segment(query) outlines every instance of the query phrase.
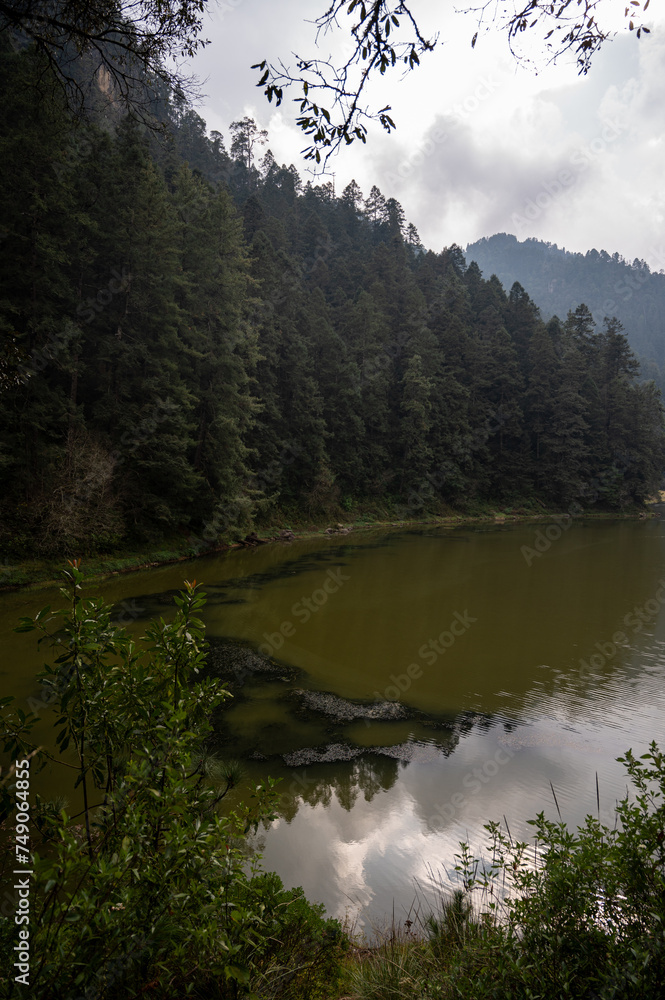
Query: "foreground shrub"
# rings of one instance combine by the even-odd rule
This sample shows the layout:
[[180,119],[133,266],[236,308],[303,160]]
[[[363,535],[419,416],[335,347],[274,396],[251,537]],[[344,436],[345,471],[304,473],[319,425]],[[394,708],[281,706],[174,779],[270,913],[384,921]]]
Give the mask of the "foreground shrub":
[[552,1000],[661,1000],[665,997],[665,757],[654,742],[640,759],[629,750],[621,760],[632,779],[634,790],[617,805],[615,826],[608,827],[590,815],[574,834],[561,822],[549,822],[541,812],[534,821],[535,843],[515,842],[495,823],[488,824],[490,861],[474,857],[463,843],[456,867],[464,888],[441,902],[440,912],[421,921],[420,941],[388,940],[355,961],[347,970],[346,984],[349,998],[360,1000]]
[[[3,788],[5,815],[12,813],[15,802],[30,811],[29,835],[17,834],[3,874],[8,876],[30,849],[30,973],[19,983],[10,969],[2,983],[2,996],[34,1000],[100,1000],[146,996],[163,999],[202,996],[224,999],[244,996],[312,1000],[321,996],[321,980],[334,983],[343,941],[337,922],[323,920],[320,907],[312,907],[298,890],[285,891],[277,878],[260,872],[257,859],[249,860],[243,837],[271,815],[272,781],[258,786],[246,805],[222,815],[220,804],[234,782],[235,773],[208,750],[212,713],[229,696],[219,680],[200,676],[206,653],[203,624],[197,616],[205,600],[193,583],[174,601],[177,609],[173,622],[155,621],[139,644],[112,622],[110,606],[81,597],[82,575],[76,563],[66,573],[68,609],[52,614],[48,606],[33,618],[23,618],[18,631],[38,631],[57,653],[54,664],[44,667],[41,700],[56,710],[57,755],[37,750],[30,736],[37,718],[11,709],[11,699],[3,699],[4,749],[34,773],[57,762],[75,770],[83,801],[82,814],[74,816],[23,791],[25,784],[10,772]],[[0,924],[3,953],[12,956],[18,935],[14,919],[6,916]]]
[[550,822],[541,812],[533,822],[537,844],[513,843],[494,822],[487,827],[491,837],[492,863],[478,879],[479,860],[472,861],[463,849],[458,868],[469,891],[483,893],[486,931],[478,938],[482,970],[467,987],[464,996],[549,998],[570,997],[592,1000],[657,1000],[665,995],[665,758],[655,743],[639,760],[629,750],[622,759],[635,787],[616,807],[616,824],[610,828],[588,814],[584,825],[572,834],[563,822]]

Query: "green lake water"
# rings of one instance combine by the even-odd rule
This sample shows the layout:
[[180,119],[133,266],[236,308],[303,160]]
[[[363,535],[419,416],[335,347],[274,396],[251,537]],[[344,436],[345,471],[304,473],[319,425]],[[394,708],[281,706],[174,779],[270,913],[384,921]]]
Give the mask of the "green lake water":
[[[527,820],[541,810],[557,818],[549,784],[553,783],[564,820],[575,825],[596,809],[596,774],[599,782],[601,819],[612,822],[615,801],[625,793],[624,770],[614,759],[629,747],[641,754],[653,738],[665,745],[665,527],[658,521],[576,522],[563,532],[549,524],[357,532],[346,537],[273,544],[116,578],[94,588],[116,606],[116,615],[139,633],[150,616],[170,613],[172,596],[185,578],[202,580],[209,599],[203,615],[212,646],[211,663],[227,679],[234,698],[218,722],[219,752],[244,762],[249,784],[268,774],[281,778],[279,818],[254,838],[266,867],[277,870],[287,884],[298,884],[336,916],[350,915],[366,926],[406,917],[417,893],[425,899],[438,879],[450,876],[460,839],[481,851],[485,841],[483,823],[505,817],[514,836],[529,837]],[[1,693],[13,693],[24,707],[40,693],[34,677],[41,663],[33,637],[10,632],[17,619],[58,598],[44,592],[0,595]],[[49,712],[44,711],[37,738],[50,741]],[[68,791],[54,775],[42,778],[51,793]]]

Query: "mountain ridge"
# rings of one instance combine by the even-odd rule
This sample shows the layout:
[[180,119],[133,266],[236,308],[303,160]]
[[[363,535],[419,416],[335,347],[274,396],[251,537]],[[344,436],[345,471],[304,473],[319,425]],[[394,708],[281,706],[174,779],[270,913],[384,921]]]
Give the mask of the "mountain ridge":
[[475,261],[486,277],[494,273],[505,287],[509,289],[516,280],[537,304],[545,321],[556,315],[562,319],[582,301],[586,304],[599,325],[606,316],[615,316],[621,323],[629,343],[641,361],[643,374],[660,383],[665,365],[665,324],[661,318],[665,313],[665,272],[651,270],[646,261],[635,258],[631,264],[618,253],[610,254],[604,250],[591,249],[585,253],[569,251],[552,243],[531,238],[520,242],[513,234],[499,233],[467,245],[465,253],[467,262]]

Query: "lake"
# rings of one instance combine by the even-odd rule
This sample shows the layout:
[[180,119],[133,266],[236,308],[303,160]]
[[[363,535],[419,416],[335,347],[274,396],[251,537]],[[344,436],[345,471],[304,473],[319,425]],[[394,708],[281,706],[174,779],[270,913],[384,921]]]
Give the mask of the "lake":
[[[629,747],[641,754],[653,738],[665,745],[665,529],[658,519],[519,524],[360,531],[347,536],[271,544],[114,578],[93,588],[116,606],[116,617],[138,633],[153,614],[170,614],[171,600],[185,578],[202,580],[209,599],[204,616],[211,645],[210,668],[226,679],[235,698],[217,721],[218,752],[243,762],[250,785],[267,774],[281,778],[278,819],[253,839],[266,864],[337,917],[349,916],[366,929],[406,918],[416,898],[427,898],[439,881],[453,877],[454,855],[463,839],[479,852],[487,840],[482,825],[492,819],[506,821],[513,837],[529,837],[528,820],[541,810],[556,820],[551,781],[564,819],[573,826],[596,811],[596,775],[600,794],[600,820],[613,822],[615,801],[626,792],[625,772],[615,759]],[[2,694],[13,693],[24,708],[40,691],[33,677],[41,664],[34,637],[10,632],[18,617],[58,600],[51,592],[1,594]],[[50,741],[49,713],[43,711],[37,738]],[[48,781],[49,794],[69,791],[55,776]]]

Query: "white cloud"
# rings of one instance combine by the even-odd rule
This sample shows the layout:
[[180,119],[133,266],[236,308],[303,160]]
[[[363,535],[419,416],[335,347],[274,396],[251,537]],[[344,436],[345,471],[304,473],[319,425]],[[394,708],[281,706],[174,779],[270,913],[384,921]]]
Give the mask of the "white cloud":
[[[665,108],[660,91],[665,63],[665,31],[660,25],[640,41],[626,33],[604,47],[586,77],[578,77],[572,63],[544,67],[539,75],[517,66],[507,49],[506,37],[497,33],[482,34],[474,51],[469,47],[474,21],[448,12],[443,19],[433,0],[423,0],[422,9],[427,31],[441,23],[443,43],[403,80],[389,75],[370,91],[370,103],[391,103],[398,129],[391,137],[374,127],[366,148],[356,144],[340,153],[332,165],[338,192],[354,177],[365,193],[376,183],[386,196],[398,197],[426,244],[436,249],[453,242],[462,244],[502,230],[545,239],[580,251],[595,246],[664,266],[656,251],[665,210],[661,180],[665,139]],[[292,123],[293,105],[288,94],[279,112],[265,102],[250,64],[261,59],[313,51],[312,8],[300,0],[274,5],[256,0],[222,0],[208,30],[213,43],[195,62],[195,70],[208,78],[205,101],[200,110],[210,125],[228,135],[228,122],[249,113],[270,130],[270,146],[279,162],[294,163],[304,175],[308,166],[299,155],[307,140]],[[324,38],[321,53],[339,55],[344,40],[342,35]],[[573,175],[554,196],[562,170]]]

